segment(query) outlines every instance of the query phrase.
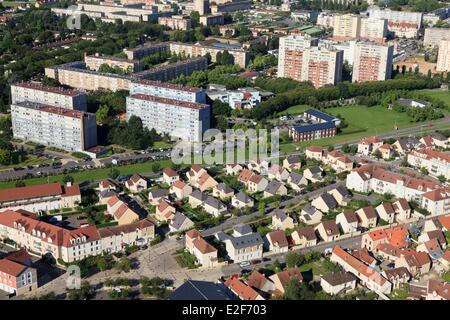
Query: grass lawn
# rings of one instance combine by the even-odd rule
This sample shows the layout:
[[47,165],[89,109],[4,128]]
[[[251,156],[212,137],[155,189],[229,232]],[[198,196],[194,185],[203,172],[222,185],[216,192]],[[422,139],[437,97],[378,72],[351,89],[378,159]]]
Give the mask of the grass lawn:
[[443,91],[438,89],[430,90],[432,89],[427,89],[425,90],[421,90],[417,92],[420,92],[425,93],[430,96],[441,100],[446,103],[449,108],[450,106],[450,91]]
[[45,158],[43,158],[37,157],[33,155],[27,155],[25,160],[22,162],[16,164],[6,165],[0,165],[0,170],[2,170],[15,167],[21,167],[31,165],[36,165],[41,164],[50,163],[53,161]]
[[151,148],[156,148],[171,147],[175,144],[172,143],[168,143],[164,141],[156,141]]
[[[152,173],[152,165],[156,162],[160,164],[162,168],[169,166],[172,164],[171,160],[162,160],[160,161],[154,161],[148,162],[115,167],[119,170],[121,175],[131,175],[135,173]],[[68,173],[70,175],[74,178],[74,182],[78,183],[86,181],[97,181],[108,177],[110,170],[109,168],[102,168],[98,169],[88,170],[80,172]],[[61,175],[57,175],[53,176],[36,178],[28,179],[24,180],[26,185],[30,185],[43,184],[49,182],[61,182],[65,174]],[[12,181],[8,182],[0,182],[0,189],[11,188],[15,187],[16,181]]]
[[[295,151],[296,147],[305,147],[311,145],[315,145],[324,146],[333,145],[359,139],[366,136],[377,135],[387,132],[394,131],[396,128],[401,129],[419,125],[420,124],[410,122],[409,117],[404,113],[399,113],[385,108],[381,106],[369,107],[357,105],[351,105],[353,106],[337,107],[325,109],[324,111],[335,116],[339,115],[347,121],[348,127],[344,128],[340,134],[333,138],[310,141],[299,143],[289,143],[280,145],[280,151],[289,152]],[[286,111],[294,115],[295,112],[300,113],[308,107],[305,106],[293,106]]]
[[450,272],[445,272],[447,273],[442,274],[442,279],[447,282],[450,282]]
[[393,290],[389,296],[391,299],[396,300],[406,300],[408,296],[408,285],[404,285],[404,286],[398,289]]
[[299,271],[302,272],[306,272],[312,270],[313,275],[317,276],[326,274],[330,272],[334,272],[336,269],[335,265],[331,262],[328,260],[324,259],[321,261],[314,261],[303,265],[299,267]]
[[23,4],[31,3],[29,4],[32,4],[36,2],[33,0],[29,0],[31,1],[3,1],[2,4],[5,7],[17,7]]
[[196,265],[196,258],[191,254],[183,249],[179,251],[177,249],[177,253],[179,253],[175,258],[175,259],[179,265],[183,268],[193,269],[198,268],[198,265]]

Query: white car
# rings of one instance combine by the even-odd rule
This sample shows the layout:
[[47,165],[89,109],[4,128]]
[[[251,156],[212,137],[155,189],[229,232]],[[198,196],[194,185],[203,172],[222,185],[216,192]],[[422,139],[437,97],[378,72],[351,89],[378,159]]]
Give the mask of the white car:
[[245,262],[242,262],[238,265],[242,268],[243,268],[251,266],[251,263],[248,261],[243,261]]

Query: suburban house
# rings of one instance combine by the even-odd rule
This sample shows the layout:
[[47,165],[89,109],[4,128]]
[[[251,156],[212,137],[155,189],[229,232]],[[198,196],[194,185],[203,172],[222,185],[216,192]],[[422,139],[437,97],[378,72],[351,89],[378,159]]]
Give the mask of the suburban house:
[[351,273],[359,279],[362,285],[366,286],[367,288],[376,292],[387,294],[391,292],[392,288],[392,284],[385,278],[376,270],[368,266],[344,250],[339,246],[334,246],[330,260],[342,266],[344,270]]
[[390,224],[394,223],[395,215],[395,210],[392,204],[388,202],[383,202],[375,208],[376,211],[380,219],[385,221]]
[[158,221],[167,222],[173,219],[176,213],[176,209],[170,203],[163,199],[161,199],[157,207],[156,206],[155,216]]
[[230,187],[224,183],[220,183],[213,187],[212,194],[213,196],[221,199],[222,200],[229,198],[231,198],[234,194],[234,190]]
[[231,292],[237,296],[241,300],[265,300],[259,293],[243,282],[236,277],[232,276],[225,281],[225,286],[228,287]]
[[268,179],[271,180],[277,180],[281,182],[282,181],[286,181],[288,178],[290,173],[289,172],[287,169],[279,165],[275,164],[276,165],[272,165],[268,173]]
[[329,194],[333,196],[333,197],[336,201],[338,205],[343,206],[347,206],[351,199],[351,196],[348,190],[343,186],[339,185],[339,186],[327,192]]
[[285,293],[285,290],[287,286],[291,280],[296,279],[301,282],[303,281],[303,277],[301,273],[298,269],[299,268],[289,268],[285,270],[274,274],[269,277],[269,278],[275,285],[276,291],[278,291],[281,295]]
[[207,173],[207,171],[199,164],[193,164],[187,174],[187,176],[189,183],[193,186],[197,186],[197,182],[202,174]]
[[177,198],[175,199],[181,200],[189,196],[192,192],[192,187],[188,184],[181,180],[177,180],[170,186],[169,190],[170,194],[172,194]]
[[356,232],[358,231],[358,218],[355,212],[348,210],[344,210],[344,211],[336,216],[336,222],[338,226],[342,231],[344,234]]
[[248,207],[250,208],[254,206],[254,201],[251,197],[246,194],[242,192],[239,192],[234,195],[231,200],[231,205],[236,208],[240,208],[240,209]]
[[203,204],[203,209],[208,213],[216,217],[220,215],[220,214],[224,214],[227,210],[227,207],[219,200],[213,197],[209,196],[207,196],[207,197]]
[[407,137],[409,138],[403,138],[396,141],[393,145],[395,149],[399,154],[404,155],[413,150],[418,149],[424,145],[417,139],[412,137]]
[[431,261],[428,254],[424,252],[418,252],[412,249],[404,249],[401,253],[400,257],[395,260],[395,268],[401,267],[405,267],[409,272],[413,276],[421,275],[425,274],[429,272],[431,267]]
[[335,295],[345,293],[354,289],[356,285],[357,278],[348,272],[342,271],[340,272],[328,273],[322,276],[321,279],[320,284],[323,290],[327,293],[331,295]]
[[266,198],[278,195],[281,196],[287,195],[287,189],[284,185],[277,181],[273,180],[269,182],[264,190],[263,198]]
[[364,228],[368,229],[376,227],[377,221],[377,214],[374,208],[370,206],[369,206],[358,209],[356,212],[359,222],[360,226]]
[[33,212],[46,211],[57,209],[72,208],[78,205],[81,201],[81,194],[79,185],[68,183],[65,185],[61,185],[58,183],[52,183],[48,184],[43,184],[11,188],[0,190],[0,211],[11,210],[20,210],[20,209]]
[[263,240],[259,233],[250,233],[240,236],[235,236],[229,237],[224,240],[226,250],[229,257],[234,263],[237,263],[245,261],[249,261],[257,259],[262,259],[263,253]]
[[272,217],[272,228],[275,230],[282,230],[284,231],[288,229],[294,229],[295,227],[294,221],[293,218],[286,214],[284,210],[279,209],[275,209],[275,213]]
[[313,167],[311,167],[304,170],[303,175],[305,178],[314,183],[317,182],[319,182],[323,180],[323,175],[322,177],[323,171],[320,167],[316,166]]
[[238,175],[243,169],[243,168],[240,164],[236,163],[230,163],[232,164],[227,164],[225,170],[226,170],[226,174],[231,175]]
[[109,198],[107,205],[107,213],[113,217],[115,221],[117,221],[119,225],[123,225],[132,223],[138,221],[140,217],[138,213],[137,213],[128,206],[128,204],[121,200],[116,196]]
[[323,157],[325,156],[327,152],[326,149],[323,148],[318,146],[308,146],[310,147],[306,147],[305,152],[306,158],[310,159],[314,159],[320,161],[322,161]]
[[306,224],[309,225],[315,225],[319,223],[322,220],[323,214],[322,212],[313,206],[309,204],[306,204],[303,208],[300,214],[300,220]]
[[217,249],[204,240],[200,233],[195,229],[186,232],[185,239],[185,246],[188,251],[197,258],[197,261],[204,267],[212,267],[216,266],[218,262],[217,253]]
[[306,185],[308,184],[308,180],[303,176],[300,174],[295,172],[291,172],[288,177],[287,182],[291,188],[295,191],[299,192],[303,190]]
[[315,227],[315,229],[318,234],[323,241],[328,242],[334,241],[338,239],[340,235],[340,233],[337,225],[335,220],[329,220],[325,221],[322,221],[319,225]]
[[374,251],[378,248],[379,244],[383,244],[388,243],[397,248],[404,248],[408,246],[407,239],[409,235],[409,232],[407,228],[403,226],[399,226],[390,228],[373,230],[363,235],[361,244],[362,248],[366,248],[370,251]]
[[188,200],[189,205],[193,208],[197,208],[199,206],[203,206],[204,203],[208,197],[208,196],[206,193],[202,192],[199,190],[195,190],[189,195]]
[[338,204],[332,195],[328,193],[325,193],[314,199],[311,203],[311,205],[323,212],[325,214],[337,208]]
[[37,289],[38,283],[37,270],[31,266],[31,256],[23,248],[21,250],[9,253],[6,257],[0,259],[0,290],[12,295],[18,296],[28,292],[31,292]]
[[203,192],[210,189],[214,188],[218,183],[217,181],[206,172],[199,177],[199,178],[194,186],[197,187]]
[[450,187],[444,187],[438,189],[427,192],[422,195],[421,207],[425,209],[433,215],[441,215],[450,213]]
[[417,246],[416,251],[420,252],[424,252],[428,254],[432,260],[432,261],[436,261],[440,259],[441,259],[444,254],[444,253],[438,240],[434,238],[427,241],[421,243]]
[[169,227],[170,232],[182,232],[190,229],[194,227],[194,222],[181,212],[176,212],[175,216],[170,220]]
[[400,267],[398,268],[388,269],[383,271],[382,274],[386,279],[392,283],[393,287],[393,289],[400,289],[402,285],[408,283],[411,277],[410,273],[408,271],[405,267]]
[[317,244],[317,237],[315,231],[313,227],[305,227],[297,229],[291,235],[293,241],[296,246],[304,247],[308,247],[313,246]]
[[367,137],[362,139],[358,144],[358,153],[364,154],[365,155],[369,155],[375,151],[380,147],[383,145],[383,141],[378,137],[377,136],[373,136],[371,137]]
[[407,200],[405,199],[399,199],[393,203],[393,207],[395,211],[396,215],[396,221],[399,222],[403,222],[410,219],[411,215],[411,211],[412,211]]
[[247,169],[243,169],[240,173],[237,179],[239,182],[246,186],[248,185],[248,182],[249,180],[254,174],[251,170]]
[[254,160],[250,160],[247,166],[248,169],[252,171],[258,172],[260,174],[267,174],[269,170],[270,162],[270,158],[269,160],[265,159],[252,159]]
[[147,189],[147,181],[141,176],[137,174],[135,174],[131,176],[129,180],[125,181],[125,186],[130,192],[134,193],[138,193],[146,189]]
[[290,171],[295,170],[297,170],[301,168],[301,159],[299,155],[288,155],[283,161],[283,167],[288,170]]
[[432,136],[430,135],[421,138],[420,141],[426,147],[431,148],[434,146],[436,147],[447,148],[449,147],[450,139],[440,134],[436,134]]
[[148,195],[148,200],[151,205],[155,206],[159,204],[160,200],[164,199],[167,200],[168,200],[169,192],[167,189],[155,189],[157,190],[150,191]]
[[288,252],[289,246],[285,233],[283,230],[276,230],[278,231],[273,231],[266,234],[264,241],[268,250],[275,253],[284,253]]
[[169,167],[168,167],[163,170],[163,183],[165,183],[171,186],[177,181],[180,180],[180,176],[179,175],[176,171]]
[[325,156],[322,160],[325,164],[330,166],[338,173],[345,171],[349,171],[352,170],[353,166],[353,161],[346,156],[341,152],[338,150],[334,150],[332,151],[327,153],[326,158]]
[[250,192],[258,192],[263,191],[266,189],[269,182],[262,176],[257,174],[253,174],[248,180],[247,185],[247,190]]
[[261,293],[265,293],[268,294],[274,291],[275,291],[275,285],[272,281],[267,278],[262,274],[256,270],[254,270],[249,277],[246,282],[248,286]]
[[386,159],[385,160],[389,159],[393,156],[394,152],[394,148],[392,145],[388,144],[384,144],[378,148],[379,153],[380,152],[382,159]]
[[118,184],[111,179],[104,179],[99,182],[99,186],[98,188],[100,192],[109,191],[119,192],[120,188],[119,188]]

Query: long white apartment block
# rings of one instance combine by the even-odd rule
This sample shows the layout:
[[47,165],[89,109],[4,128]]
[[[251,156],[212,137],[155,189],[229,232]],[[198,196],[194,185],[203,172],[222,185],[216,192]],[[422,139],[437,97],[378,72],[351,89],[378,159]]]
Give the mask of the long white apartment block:
[[419,12],[397,11],[386,9],[382,10],[377,7],[372,7],[367,10],[367,12],[371,18],[383,19],[387,19],[388,23],[388,31],[394,33],[396,37],[401,38],[401,37],[410,38],[417,38],[422,25],[423,13]]
[[72,110],[31,102],[19,102],[11,105],[11,113],[13,134],[14,138],[17,138],[38,143],[43,145],[50,146],[70,151],[82,151],[97,145],[97,135],[96,118],[95,114],[85,112],[76,110]]
[[11,85],[11,96],[12,104],[27,101],[68,109],[84,111],[87,110],[87,95],[84,93],[79,91],[67,89],[60,87],[53,87],[45,86],[39,83],[26,82],[22,82]]
[[154,129],[159,133],[166,133],[175,138],[179,138],[184,140],[197,142],[202,141],[203,134],[210,126],[210,106],[206,104],[177,100],[138,93],[128,96],[126,102],[127,119],[134,115],[138,117],[142,120],[144,126],[150,129]]
[[142,94],[155,96],[165,98],[189,102],[206,103],[206,97],[205,90],[198,88],[187,86],[183,86],[156,81],[148,80],[140,80],[131,83],[130,90],[130,95],[138,94]]

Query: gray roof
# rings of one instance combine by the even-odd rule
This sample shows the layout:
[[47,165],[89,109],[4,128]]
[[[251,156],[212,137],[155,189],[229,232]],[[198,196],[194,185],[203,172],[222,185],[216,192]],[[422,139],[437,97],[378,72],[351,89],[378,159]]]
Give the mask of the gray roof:
[[247,234],[243,236],[234,238],[234,237],[229,239],[229,240],[235,249],[239,249],[249,247],[251,246],[263,244],[263,240],[260,234],[258,233],[250,233],[252,234]]
[[104,190],[99,193],[99,195],[101,198],[110,197],[118,194],[116,193],[118,192],[116,192],[112,190]]
[[192,197],[201,201],[206,201],[207,197],[208,197],[207,194],[204,193],[197,189],[198,190],[194,190],[190,195]]
[[166,300],[235,300],[233,296],[228,296],[226,286],[207,281],[188,280],[172,292]]
[[276,194],[276,193],[282,185],[280,182],[273,180],[269,182],[265,190],[265,192],[267,192],[271,194]]
[[286,159],[289,164],[297,163],[301,163],[301,159],[299,155],[289,155]]
[[350,193],[349,192],[344,186],[340,185],[334,190],[336,190],[344,197],[350,197]]
[[189,218],[184,215],[184,214],[180,212],[176,212],[175,216],[170,223],[170,224],[174,229],[179,230],[187,218],[188,221],[189,220],[190,220]]
[[316,174],[322,174],[322,170],[321,168],[317,166],[312,166],[314,167],[310,167],[309,170],[313,175]]
[[249,196],[246,194],[242,192],[240,192],[236,194],[235,197],[238,201],[245,203],[249,203],[254,200]]
[[208,195],[204,203],[216,209],[221,209],[225,207],[225,205],[221,202],[215,198]]
[[448,138],[441,134],[437,133],[438,134],[434,134],[432,137],[433,139],[441,141],[448,141]]
[[[291,172],[293,173],[290,173],[290,178],[292,183],[297,184],[297,185],[301,183],[301,181],[305,178],[302,175],[295,172]],[[306,185],[306,181],[304,184]]]
[[228,193],[234,192],[234,190],[230,187],[224,183],[220,183],[215,187],[219,190],[222,191],[227,194]]
[[215,238],[220,241],[224,241],[231,238],[233,237],[231,236],[226,233],[222,231],[220,231],[215,234]]
[[274,210],[275,214],[275,215],[279,220],[284,221],[288,216],[285,212],[285,211],[280,209],[276,209]]
[[417,146],[421,144],[421,142],[417,139],[412,137],[408,137],[408,138],[399,139],[398,141],[402,149],[413,149]]
[[253,232],[251,227],[249,227],[251,226],[247,224],[245,225],[237,226],[233,229],[234,231],[243,235],[250,234]]
[[356,277],[351,274],[351,273],[343,271],[339,272],[331,273],[329,273],[322,276],[322,279],[333,286],[344,284],[349,282],[356,281]]
[[155,190],[150,192],[149,195],[150,197],[155,198],[159,198],[168,196],[169,192],[167,189],[157,189]]
[[305,205],[302,210],[302,214],[305,213],[311,215],[313,215],[318,209],[315,208],[315,207],[308,203],[308,204]]
[[325,193],[320,196],[320,198],[324,201],[328,208],[334,209],[338,207],[338,203],[336,201],[333,196],[327,193]]

